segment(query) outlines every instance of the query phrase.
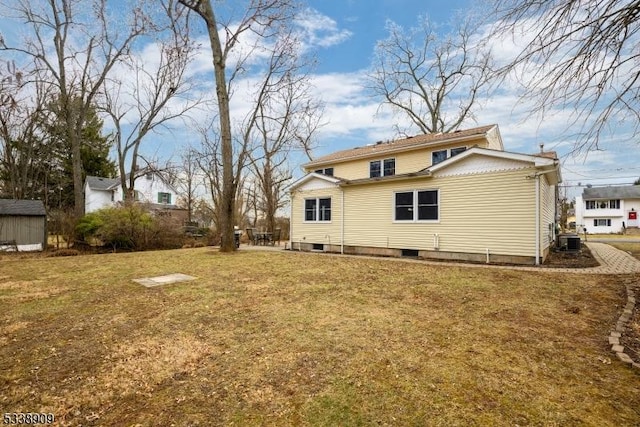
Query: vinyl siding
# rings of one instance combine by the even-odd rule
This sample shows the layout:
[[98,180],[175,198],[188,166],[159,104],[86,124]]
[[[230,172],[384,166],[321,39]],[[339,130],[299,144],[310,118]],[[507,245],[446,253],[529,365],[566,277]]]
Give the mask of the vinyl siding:
[[[525,178],[533,169],[437,178],[418,178],[409,181],[391,182],[345,187],[345,245],[434,250],[434,234],[439,234],[439,250],[453,252],[484,253],[488,248],[492,254],[505,254],[527,256],[535,256],[535,181]],[[393,221],[394,209],[394,191],[439,189],[439,221],[435,223],[415,222],[399,223]]]
[[[341,208],[342,196],[340,188],[335,185],[330,188],[298,190],[291,193],[291,242],[300,242],[322,244],[341,244]],[[323,198],[331,197],[331,222],[304,222],[305,199],[310,198]]]
[[555,231],[554,229],[555,225],[555,186],[549,184],[547,177],[543,175],[540,180],[540,196],[541,222],[540,226],[541,238],[541,249],[543,250],[551,245]]
[[[477,140],[445,144],[417,149],[415,150],[397,153],[383,154],[379,156],[339,163],[329,166],[334,168],[334,176],[348,180],[368,178],[370,173],[370,162],[376,160],[382,160],[391,158],[395,158],[395,173],[400,174],[416,172],[431,166],[432,158],[432,152],[447,149],[462,147],[470,148],[475,145],[482,148],[488,148],[489,144],[487,140],[482,139]],[[313,172],[313,169],[306,171]]]

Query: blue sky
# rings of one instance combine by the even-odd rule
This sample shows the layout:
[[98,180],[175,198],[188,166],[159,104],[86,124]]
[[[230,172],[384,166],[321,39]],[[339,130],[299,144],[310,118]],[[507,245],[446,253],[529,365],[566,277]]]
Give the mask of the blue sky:
[[[528,117],[526,106],[517,102],[521,93],[506,88],[486,99],[482,99],[476,112],[476,123],[470,122],[465,127],[495,123],[499,125],[506,150],[528,153],[537,153],[540,144],[545,144],[545,149],[557,151],[563,161],[563,177],[566,185],[571,185],[570,194],[574,195],[582,190],[577,184],[605,185],[630,183],[640,176],[640,141],[620,142],[626,138],[624,128],[617,129],[603,144],[605,150],[574,157],[567,154],[575,141],[567,136],[568,111],[552,111],[546,118]],[[347,85],[357,85],[370,63],[376,42],[386,36],[385,26],[386,20],[391,20],[407,28],[416,25],[418,15],[426,15],[433,21],[446,24],[459,12],[478,5],[479,1],[455,0],[441,1],[397,0],[361,0],[333,1],[311,0],[308,4],[335,24],[334,32],[348,32],[349,36],[334,45],[317,48],[320,63],[317,71],[320,79],[341,79]],[[376,101],[365,97],[362,91],[343,89],[348,99],[342,102],[330,101],[326,112],[330,120],[318,150],[319,155],[339,149],[346,148],[395,137],[388,121],[389,117],[375,117],[372,113]],[[360,116],[360,120],[353,120],[348,130],[343,128],[344,111],[352,111]],[[496,55],[510,50],[508,46],[497,46]],[[362,127],[368,120],[370,128]],[[372,133],[380,134],[378,139]]]
[[[324,124],[318,135],[315,156],[396,137],[393,127],[401,118],[378,110],[379,101],[371,97],[364,87],[364,78],[371,62],[376,42],[386,37],[385,24],[389,19],[406,28],[417,25],[418,16],[425,15],[435,22],[445,24],[453,19],[455,14],[480,4],[479,0],[307,0],[308,9],[302,18],[308,30],[306,44],[310,52],[316,55],[318,64],[312,75],[315,96],[325,103]],[[570,195],[574,196],[582,190],[576,185],[595,185],[632,183],[640,175],[640,142],[620,142],[625,139],[625,128],[616,128],[603,145],[606,150],[575,158],[567,155],[575,141],[565,135],[569,111],[555,110],[544,118],[528,116],[526,105],[519,103],[520,93],[511,85],[503,85],[500,91],[480,100],[475,111],[476,121],[468,121],[463,128],[495,124],[499,125],[506,150],[527,153],[536,153],[543,142],[546,150],[556,150],[562,158],[564,184],[572,186]],[[170,159],[177,162],[187,143],[196,144],[200,137],[188,123],[174,122],[171,130],[147,136],[141,150],[149,158]],[[203,34],[203,49],[194,63],[195,73],[200,80],[197,91],[214,93],[211,68],[211,54],[206,39]],[[504,60],[506,54],[513,52],[514,45],[506,43],[494,45],[496,57]],[[17,27],[0,18],[0,29],[7,38]],[[298,177],[301,173],[299,166],[306,159],[295,155],[290,158],[292,168]],[[143,61],[153,62],[154,49],[146,48],[138,51]]]

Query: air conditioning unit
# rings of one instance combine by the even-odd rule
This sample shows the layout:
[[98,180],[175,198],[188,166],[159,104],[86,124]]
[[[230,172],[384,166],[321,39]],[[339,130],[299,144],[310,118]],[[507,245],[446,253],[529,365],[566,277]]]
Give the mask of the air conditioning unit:
[[558,249],[571,252],[576,252],[580,251],[581,244],[580,240],[580,236],[576,234],[560,234],[558,237]]

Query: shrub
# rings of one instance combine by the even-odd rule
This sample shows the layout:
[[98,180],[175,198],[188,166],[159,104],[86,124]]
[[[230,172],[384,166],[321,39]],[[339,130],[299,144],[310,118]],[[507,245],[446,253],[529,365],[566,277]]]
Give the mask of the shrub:
[[152,213],[142,204],[129,204],[124,206],[105,208],[86,215],[79,221],[76,229],[85,241],[89,239],[97,239],[104,245],[110,246],[113,250],[120,249],[139,250],[181,248],[184,237],[179,219],[172,217],[170,213],[164,211]]

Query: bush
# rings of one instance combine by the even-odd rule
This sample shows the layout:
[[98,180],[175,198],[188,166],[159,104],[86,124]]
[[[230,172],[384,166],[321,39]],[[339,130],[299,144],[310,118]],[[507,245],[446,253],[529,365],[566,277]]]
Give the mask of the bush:
[[84,216],[77,225],[76,230],[86,242],[89,239],[97,239],[104,245],[109,246],[114,250],[120,249],[137,250],[160,249],[180,248],[183,243],[183,236],[179,220],[173,217],[167,212],[152,213],[142,204],[130,204],[120,207],[111,207],[102,209]]

